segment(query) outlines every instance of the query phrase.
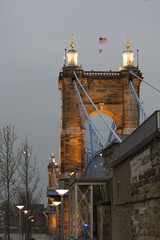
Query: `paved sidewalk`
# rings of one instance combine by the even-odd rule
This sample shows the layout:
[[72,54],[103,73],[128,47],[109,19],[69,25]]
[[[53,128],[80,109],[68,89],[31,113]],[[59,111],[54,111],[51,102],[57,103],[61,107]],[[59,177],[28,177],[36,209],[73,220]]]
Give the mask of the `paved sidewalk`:
[[[44,234],[33,234],[32,236],[37,240],[52,240],[53,239],[52,236],[51,236]],[[19,234],[11,234],[11,240],[19,240]],[[0,236],[3,240],[4,238],[4,234],[0,234]]]
[[[37,240],[53,240],[53,237],[51,235],[41,234],[33,234],[32,236]],[[19,234],[11,234],[11,240],[19,240]],[[67,240],[74,240],[76,239],[68,236],[65,236],[64,239]],[[85,240],[85,237],[80,237],[76,240]],[[1,236],[3,240],[4,240],[4,234],[0,234],[0,238]],[[88,240],[96,240],[95,238],[93,239],[88,238]],[[23,240],[25,240],[24,237]]]
[[53,240],[53,237],[49,235],[43,234],[33,234],[33,237],[37,240],[51,240],[52,239]]

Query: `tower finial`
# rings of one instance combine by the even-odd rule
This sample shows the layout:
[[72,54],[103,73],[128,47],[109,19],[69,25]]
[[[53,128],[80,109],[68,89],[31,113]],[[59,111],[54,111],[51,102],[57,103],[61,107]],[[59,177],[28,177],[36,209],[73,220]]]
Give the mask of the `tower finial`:
[[[128,51],[130,47],[130,45],[128,41],[127,39],[126,47]],[[127,33],[126,38],[129,39],[130,37]]]
[[70,45],[72,49],[73,49],[75,45],[73,41],[74,35],[75,34],[71,34],[70,36],[72,39],[72,41]]

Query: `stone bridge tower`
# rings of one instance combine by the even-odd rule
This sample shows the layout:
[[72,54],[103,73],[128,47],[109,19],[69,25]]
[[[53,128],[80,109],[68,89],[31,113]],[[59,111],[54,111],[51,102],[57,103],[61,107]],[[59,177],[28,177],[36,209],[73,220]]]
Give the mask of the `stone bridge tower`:
[[[139,114],[138,107],[132,109],[133,99],[130,98],[129,81],[131,79],[138,96],[141,82],[138,78],[132,76],[129,72],[131,70],[137,75],[141,77],[141,73],[138,68],[133,66],[133,52],[129,50],[130,46],[127,40],[126,49],[123,53],[123,66],[118,69],[118,71],[84,71],[82,67],[77,64],[78,53],[74,48],[73,40],[71,44],[71,50],[67,51],[68,64],[63,67],[59,77],[59,89],[61,92],[61,118],[62,124],[60,130],[60,152],[61,172],[66,179],[71,173],[78,169],[83,169],[84,165],[84,131],[81,126],[80,120],[80,116],[77,97],[72,81],[74,77],[73,71],[75,71],[83,86],[92,100],[96,105],[100,112],[106,114],[112,118],[116,125],[116,130],[117,134],[129,134],[139,126]],[[91,104],[78,85],[81,96],[89,115],[92,115],[96,113]]]

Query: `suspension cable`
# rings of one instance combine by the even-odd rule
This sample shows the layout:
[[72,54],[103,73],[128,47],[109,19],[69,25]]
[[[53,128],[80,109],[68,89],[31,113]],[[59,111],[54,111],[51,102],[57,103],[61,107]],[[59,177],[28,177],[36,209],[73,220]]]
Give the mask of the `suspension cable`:
[[92,104],[95,109],[98,113],[101,118],[106,124],[110,130],[121,144],[122,141],[119,137],[111,127],[108,122],[104,118],[100,112],[91,99],[82,85],[77,76],[74,70],[73,72],[76,78],[82,89]]
[[160,92],[160,90],[156,88],[150,84],[148,83],[144,80],[131,71],[129,71],[131,74],[135,76],[143,82],[155,90],[159,92]]
[[55,183],[55,188],[58,189],[58,186],[56,176],[54,166],[53,167],[53,171]]
[[144,116],[145,121],[148,117],[145,111],[144,110],[142,105],[139,99],[134,87],[132,82],[130,79],[129,83],[133,92],[135,97],[142,112]]
[[81,97],[79,92],[75,81],[73,81],[75,89],[81,104],[82,104],[82,106],[87,117],[89,121],[89,122],[93,129],[96,134],[97,137],[103,148],[106,146],[104,144],[100,137],[96,128],[91,120],[91,119],[84,105]]

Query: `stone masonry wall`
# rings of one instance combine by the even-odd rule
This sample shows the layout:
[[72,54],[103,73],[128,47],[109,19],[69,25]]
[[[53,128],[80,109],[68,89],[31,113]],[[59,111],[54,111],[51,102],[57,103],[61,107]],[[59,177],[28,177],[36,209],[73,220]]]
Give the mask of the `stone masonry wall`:
[[130,240],[131,238],[131,233],[132,229],[131,220],[132,209],[131,198],[130,175],[130,165],[129,161],[123,161],[122,163],[117,165],[114,167],[113,184],[113,191],[112,212],[112,219],[113,217],[112,224],[112,239],[117,240],[122,240],[120,239],[126,240]]
[[133,207],[132,218],[132,230],[133,240],[143,240],[141,239],[150,240],[156,240],[160,239],[160,138],[155,139],[147,146],[130,159],[131,175],[131,191]]
[[110,201],[109,203],[105,202],[99,202],[99,204],[97,206],[97,214],[98,230],[98,240],[111,240],[111,232],[110,228],[111,216],[111,210]]

